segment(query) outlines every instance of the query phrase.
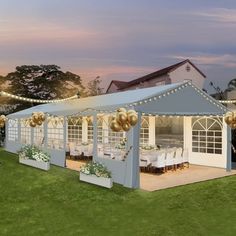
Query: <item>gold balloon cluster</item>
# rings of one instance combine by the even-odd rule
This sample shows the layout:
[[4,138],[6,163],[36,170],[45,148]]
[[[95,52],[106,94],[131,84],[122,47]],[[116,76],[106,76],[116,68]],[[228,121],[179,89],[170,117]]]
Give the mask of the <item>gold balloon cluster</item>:
[[230,126],[230,128],[235,129],[236,129],[236,113],[234,112],[229,112],[227,113],[226,114],[224,119],[226,123],[226,124]]
[[29,125],[34,128],[35,127],[38,125],[39,126],[41,126],[44,121],[45,121],[46,117],[46,115],[42,112],[33,112],[31,118],[29,120]]
[[5,125],[5,123],[7,119],[5,115],[1,115],[0,118],[0,128],[3,128]]
[[119,108],[116,113],[116,115],[113,115],[111,118],[110,126],[111,130],[115,132],[124,131],[126,132],[129,131],[132,126],[136,125],[137,121],[138,121],[138,117],[136,111],[132,110],[126,111],[126,109],[124,108]]

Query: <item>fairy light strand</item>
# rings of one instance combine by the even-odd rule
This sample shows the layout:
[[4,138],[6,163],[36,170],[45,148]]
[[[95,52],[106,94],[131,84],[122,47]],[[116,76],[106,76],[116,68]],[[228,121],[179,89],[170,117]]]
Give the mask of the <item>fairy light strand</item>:
[[76,95],[66,98],[62,99],[48,100],[37,99],[27,98],[15,95],[2,91],[0,92],[0,96],[5,97],[11,98],[17,100],[29,102],[38,103],[57,103],[70,100],[75,99],[79,98],[78,97],[78,95]]

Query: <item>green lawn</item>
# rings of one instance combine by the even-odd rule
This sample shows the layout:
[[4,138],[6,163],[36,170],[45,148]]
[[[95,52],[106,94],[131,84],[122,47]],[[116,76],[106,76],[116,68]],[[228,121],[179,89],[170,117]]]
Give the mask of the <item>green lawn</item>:
[[39,235],[43,236],[48,235],[53,236],[66,235],[142,235],[146,236],[155,235],[236,235],[236,176],[223,178],[222,179],[165,190],[153,192],[146,192],[139,190],[132,190],[116,185],[110,190],[80,182],[77,172],[53,166],[49,172],[41,171],[33,168],[18,164],[17,156],[0,150],[0,235],[12,236],[17,235]]

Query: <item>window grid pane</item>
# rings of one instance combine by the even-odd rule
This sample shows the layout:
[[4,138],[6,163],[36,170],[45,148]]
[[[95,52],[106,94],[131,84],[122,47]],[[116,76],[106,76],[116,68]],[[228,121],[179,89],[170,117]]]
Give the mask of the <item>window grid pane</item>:
[[82,117],[72,117],[68,119],[68,142],[78,143],[82,143]]
[[222,152],[222,131],[221,122],[223,121],[217,118],[201,118],[199,119],[192,119],[193,126],[192,127],[192,151],[195,152],[209,153],[216,154],[221,154]]
[[141,124],[140,135],[140,146],[144,146],[149,144],[149,117],[147,116],[142,116]]
[[63,125],[64,124],[63,119],[64,118],[59,118],[58,117],[57,122],[53,121],[50,120],[48,123],[48,147],[54,149],[63,149],[64,143]]
[[41,146],[44,144],[44,129],[43,125],[39,126],[36,126],[34,129],[34,137],[33,141],[35,145],[40,147]]
[[28,120],[24,119],[21,119],[21,143],[24,144],[31,144],[31,126],[30,128]]
[[16,119],[9,119],[8,122],[8,140],[11,141],[18,141],[18,120]]

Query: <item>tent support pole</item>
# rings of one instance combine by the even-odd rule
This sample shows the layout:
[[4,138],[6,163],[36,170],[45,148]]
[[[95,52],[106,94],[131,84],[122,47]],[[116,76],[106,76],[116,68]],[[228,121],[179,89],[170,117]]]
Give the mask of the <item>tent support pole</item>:
[[139,188],[140,186],[140,178],[139,159],[139,150],[140,136],[141,118],[141,114],[142,113],[138,112],[138,121],[136,125],[130,129],[127,133],[127,149],[128,155],[125,161],[126,162],[126,166],[125,175],[126,176],[124,186],[131,188]]
[[225,123],[226,127],[226,133],[227,131],[226,138],[227,142],[226,143],[226,149],[227,149],[226,153],[227,157],[225,158],[227,158],[226,169],[227,172],[230,172],[232,167],[231,152],[231,128],[227,125]]
[[44,148],[47,149],[48,147],[48,119],[47,121],[48,116],[47,115],[44,124],[43,122],[44,126],[43,124],[44,132]]
[[[17,125],[18,131],[18,141],[21,145],[22,144],[21,141],[21,119],[19,119],[21,118],[17,119],[17,123],[18,127]],[[6,136],[7,138],[8,141],[8,135]]]
[[93,160],[96,161],[97,157],[97,138],[98,134],[97,129],[97,114],[96,112],[93,116]]

